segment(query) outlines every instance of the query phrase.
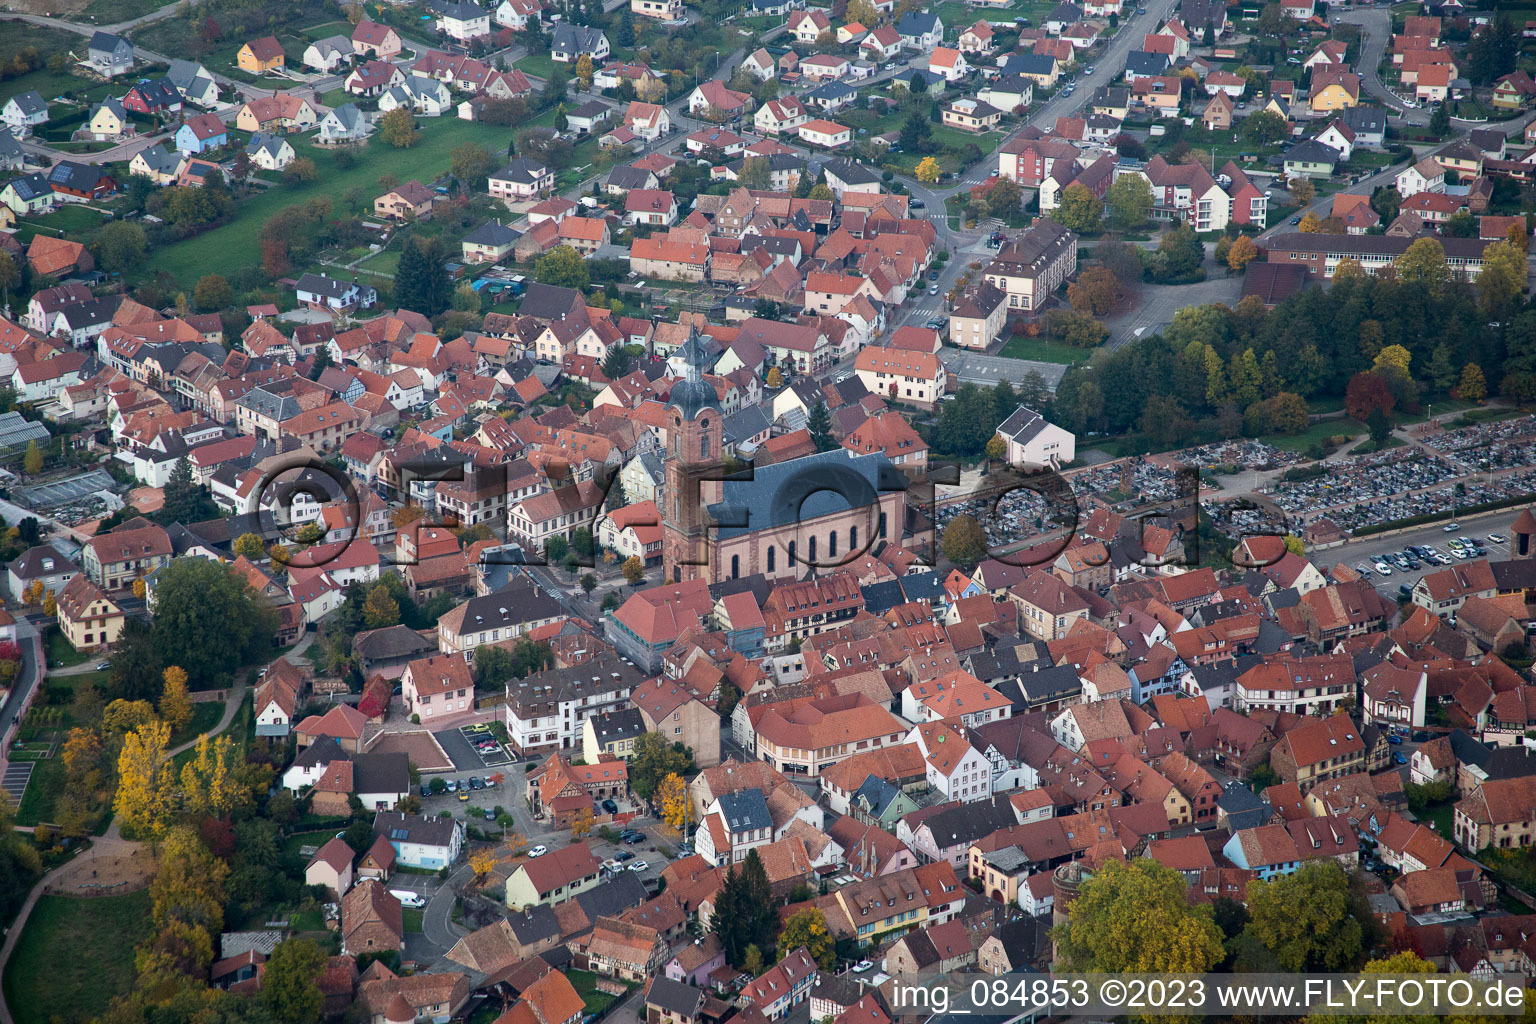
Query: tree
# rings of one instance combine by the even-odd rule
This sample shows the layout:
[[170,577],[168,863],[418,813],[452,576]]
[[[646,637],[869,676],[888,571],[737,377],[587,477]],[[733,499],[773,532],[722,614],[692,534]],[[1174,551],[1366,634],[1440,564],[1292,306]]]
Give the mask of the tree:
[[963,514],[955,517],[944,528],[941,543],[941,550],[945,558],[956,565],[969,569],[988,555],[988,542],[985,532],[974,516]]
[[1111,222],[1120,229],[1127,230],[1138,227],[1145,223],[1151,212],[1153,200],[1150,184],[1141,174],[1125,174],[1111,184],[1106,194],[1105,201],[1110,211]]
[[471,142],[461,144],[453,149],[450,156],[450,171],[468,192],[477,192],[483,189],[489,173],[494,169],[495,158],[491,152],[483,147]]
[[24,456],[23,465],[24,472],[29,476],[35,476],[43,471],[44,465],[44,452],[37,440],[29,440]]
[[494,853],[488,849],[482,849],[472,852],[469,856],[467,862],[473,873],[474,885],[483,885],[494,870],[498,862]]
[[606,352],[602,365],[602,373],[612,382],[625,376],[630,371],[631,358],[627,348],[620,342],[615,342]]
[[290,185],[311,183],[318,179],[318,169],[313,159],[306,157],[297,157],[284,168],[282,175],[284,182]]
[[252,789],[241,780],[242,754],[230,736],[211,737],[204,735],[197,740],[194,758],[182,766],[179,778],[179,798],[184,811],[194,817],[210,816],[222,818],[249,805],[253,797]]
[[1485,311],[1491,318],[1503,319],[1520,300],[1525,283],[1527,256],[1522,248],[1507,240],[1490,243],[1483,251],[1483,267],[1476,280]]
[[1058,961],[1073,971],[1173,973],[1208,971],[1223,958],[1222,936],[1207,907],[1192,907],[1186,898],[1187,885],[1180,873],[1145,857],[1127,863],[1109,862],[1084,883],[1067,922],[1052,930]]
[[880,23],[881,17],[871,0],[849,0],[844,15],[847,21],[861,24],[867,28],[872,29]]
[[588,268],[581,256],[570,245],[557,245],[536,261],[534,268],[535,279],[541,283],[580,290],[587,289],[590,280]]
[[1252,239],[1245,235],[1233,241],[1227,253],[1227,263],[1230,269],[1240,272],[1244,271],[1247,265],[1262,255],[1260,249]]
[[1372,192],[1369,202],[1370,207],[1380,217],[1382,224],[1389,224],[1397,218],[1401,205],[1402,197],[1393,186],[1377,186]]
[[771,164],[768,158],[763,156],[751,156],[744,159],[738,175],[738,184],[742,187],[754,190],[768,190],[771,185]]
[[766,968],[764,958],[760,949],[756,944],[751,944],[746,947],[741,969],[753,978],[760,976]]
[[570,823],[570,832],[573,840],[581,839],[590,834],[593,828],[595,815],[592,807],[582,807],[572,817]]
[[660,816],[671,828],[685,831],[694,821],[693,805],[682,777],[675,773],[669,773],[660,783],[656,792],[656,802],[659,806]]
[[833,201],[835,197],[829,186],[825,184],[816,184],[811,189],[808,195],[808,199],[819,201]]
[[101,229],[96,246],[101,268],[114,273],[136,267],[142,260],[147,249],[147,239],[143,228],[133,222],[122,220],[113,220]]
[[163,670],[164,688],[158,708],[161,717],[171,729],[173,733],[177,731],[191,719],[192,708],[187,689],[187,673],[179,667],[172,665]]
[[595,590],[598,584],[598,580],[595,574],[589,572],[582,575],[580,579],[580,585],[585,593],[590,594]]
[[1358,373],[1349,380],[1346,391],[1345,407],[1348,414],[1361,422],[1366,422],[1372,411],[1378,409],[1384,413],[1390,412],[1394,404],[1394,399],[1386,381],[1379,375],[1372,373]]
[[787,919],[778,941],[778,956],[781,961],[802,946],[823,971],[830,971],[836,966],[837,960],[834,941],[823,912],[812,907],[798,911]]
[[1080,184],[1071,184],[1060,193],[1058,208],[1053,212],[1053,219],[1065,227],[1080,234],[1098,230],[1101,225],[1104,204],[1087,187]]
[[825,402],[819,402],[811,409],[807,419],[807,428],[818,452],[827,452],[836,449],[838,445],[831,435],[831,426],[830,415]]
[[1487,392],[1486,380],[1480,367],[1475,363],[1468,363],[1463,369],[1456,391],[1459,398],[1481,403],[1486,396]]
[[[899,143],[907,152],[918,153],[931,153],[934,146],[932,139],[932,126],[924,111],[914,110],[904,122],[899,135]],[[923,86],[915,84],[913,94],[920,94]],[[914,73],[914,83],[921,82],[921,76]]]
[[170,823],[173,811],[174,789],[170,760],[166,752],[171,729],[164,723],[155,719],[126,734],[118,760],[118,785],[114,800],[114,811],[131,830],[154,841],[158,840]]
[[364,606],[365,621],[371,630],[398,624],[400,617],[400,608],[386,585],[380,582],[370,590]]
[[256,598],[245,578],[223,564],[197,559],[176,559],[159,571],[152,638],[159,661],[153,676],[159,677],[162,666],[177,665],[186,670],[191,680],[207,680],[251,661],[270,648],[276,625],[276,614]]
[[1475,85],[1488,85],[1504,75],[1514,71],[1519,48],[1520,35],[1507,12],[1500,12],[1491,23],[1483,25],[1474,30],[1467,48],[1468,76]]
[[1353,912],[1349,881],[1337,862],[1327,859],[1304,862],[1294,873],[1251,883],[1247,901],[1250,920],[1245,931],[1272,953],[1282,971],[1326,972],[1351,970],[1362,952],[1363,930]]
[[1104,316],[1112,311],[1120,298],[1120,283],[1111,271],[1100,265],[1083,270],[1077,281],[1068,286],[1068,298],[1074,309],[1091,313],[1096,316]]
[[193,302],[201,312],[214,312],[231,306],[233,302],[233,291],[226,278],[221,275],[213,274],[200,277],[194,287]]
[[1299,206],[1304,207],[1308,205],[1314,200],[1316,193],[1315,185],[1308,178],[1302,177],[1296,177],[1289,180],[1288,188]]
[[148,700],[131,700],[120,698],[111,701],[102,711],[101,730],[105,736],[113,737],[143,728],[147,724],[157,721],[157,716],[153,705]]
[[1273,111],[1261,110],[1250,115],[1243,121],[1241,131],[1247,141],[1258,146],[1271,145],[1284,139],[1289,131],[1289,126],[1281,115]]
[[425,243],[418,239],[408,237],[404,242],[394,282],[394,298],[397,305],[429,317],[436,316],[448,305],[450,289],[441,250],[435,242]]
[[1182,438],[1187,437],[1194,428],[1194,424],[1181,403],[1170,395],[1152,395],[1146,399],[1138,425],[1142,433],[1165,445],[1176,444]]
[[326,953],[312,940],[293,938],[280,943],[268,958],[262,978],[260,999],[275,1019],[290,1024],[317,1024],[325,1004],[325,995],[318,986],[317,980],[327,961]]
[[677,744],[668,744],[664,736],[654,733],[646,733],[637,738],[629,770],[630,787],[640,799],[649,802],[662,780],[669,774],[687,775],[692,769],[692,757]]
[[1002,459],[1006,456],[1007,448],[1007,444],[1001,435],[995,434],[987,443],[985,450],[987,457],[991,459],[998,460]]
[[[733,866],[728,872],[721,890],[717,895],[711,926],[720,939],[728,962],[747,970],[749,949],[773,948],[780,929],[770,884],[757,851],[753,848],[738,868]],[[761,969],[761,956],[757,968]]]
[[941,172],[941,168],[937,160],[931,156],[925,156],[916,166],[914,173],[918,180],[925,183],[936,183],[939,179]]
[[473,672],[473,679],[477,688],[498,689],[511,679],[513,674],[512,655],[505,647],[497,645],[481,645],[474,651]]
[[50,619],[55,617],[57,608],[55,595],[50,589],[44,593],[42,604],[42,609],[44,616]]
[[418,142],[421,134],[417,127],[412,112],[407,107],[398,107],[385,114],[379,122],[378,131],[379,138],[388,145],[398,149],[410,148]]
[[1301,219],[1297,227],[1299,232],[1306,233],[1317,233],[1323,230],[1322,221],[1317,217],[1315,213],[1308,212]]
[[1380,406],[1370,408],[1365,421],[1369,431],[1370,440],[1375,448],[1380,449],[1391,433],[1391,422],[1385,411]]
[[1204,247],[1191,226],[1181,221],[1163,235],[1153,259],[1154,275],[1163,283],[1178,283],[1194,277],[1204,259]]
[[233,545],[233,552],[238,556],[244,557],[252,561],[262,558],[265,554],[265,547],[262,539],[258,534],[248,532],[241,535],[236,539]]
[[621,570],[627,582],[633,587],[638,587],[644,579],[645,571],[644,564],[639,556],[629,556],[621,566]]

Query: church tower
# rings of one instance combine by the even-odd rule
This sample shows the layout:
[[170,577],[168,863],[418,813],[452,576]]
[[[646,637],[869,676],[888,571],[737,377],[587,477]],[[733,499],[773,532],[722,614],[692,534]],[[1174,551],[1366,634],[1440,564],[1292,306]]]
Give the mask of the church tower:
[[723,414],[714,387],[702,378],[708,355],[695,327],[680,350],[684,365],[684,378],[673,387],[665,413],[668,431],[662,516],[664,576],[670,582],[712,577],[709,562],[705,516],[706,497],[702,492],[705,477],[718,481],[724,461],[721,451]]
[[1527,559],[1536,558],[1536,518],[1532,514],[1531,507],[1527,506],[1512,524],[1511,533],[1511,558],[1516,559]]

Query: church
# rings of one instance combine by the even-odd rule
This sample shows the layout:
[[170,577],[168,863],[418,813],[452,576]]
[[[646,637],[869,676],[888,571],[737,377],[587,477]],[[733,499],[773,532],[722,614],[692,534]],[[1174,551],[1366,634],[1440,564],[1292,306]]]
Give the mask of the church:
[[906,515],[908,478],[882,453],[856,454],[843,448],[727,475],[721,451],[723,413],[713,387],[702,379],[708,356],[696,330],[681,349],[683,380],[673,387],[665,414],[668,431],[663,509],[663,559],[665,578],[674,582],[699,578],[712,584],[759,573],[769,579],[799,578],[831,572],[885,541],[900,542]]

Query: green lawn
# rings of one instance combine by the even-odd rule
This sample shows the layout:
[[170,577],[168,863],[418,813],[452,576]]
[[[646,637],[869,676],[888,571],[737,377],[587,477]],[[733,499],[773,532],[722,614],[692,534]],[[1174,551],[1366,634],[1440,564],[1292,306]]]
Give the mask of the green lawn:
[[62,664],[62,667],[69,667],[81,664],[96,656],[89,652],[76,651],[57,627],[51,625],[48,629],[46,644],[47,648],[46,655],[50,667]]
[[1453,822],[1454,808],[1454,801],[1448,801],[1429,805],[1420,817],[1422,821],[1429,822],[1444,839],[1455,841]]
[[404,932],[409,933],[421,933],[425,930],[423,924],[424,918],[424,908],[402,908]]
[[1085,361],[1091,356],[1091,350],[1075,348],[1043,338],[1031,338],[1023,336],[1012,336],[997,354],[1007,358],[1023,359],[1071,365]]
[[17,1024],[42,1024],[53,1021],[81,1021],[102,1014],[112,996],[129,992],[135,979],[134,947],[150,934],[150,900],[147,891],[127,895],[86,899],[50,895],[41,897],[33,910],[6,969],[3,985],[8,1006]]
[[192,704],[192,715],[186,724],[171,737],[170,744],[173,747],[193,739],[216,726],[221,718],[225,707],[223,701],[205,701]]
[[[547,79],[552,73],[555,63],[549,53],[532,53],[515,62],[514,66],[524,71],[526,75]],[[567,67],[568,75],[571,69]]]
[[95,22],[104,26],[115,24],[135,19],[151,13],[163,6],[162,0],[92,0],[81,13],[78,20],[83,21],[94,18]]
[[416,179],[427,183],[448,170],[450,150],[464,142],[477,142],[497,153],[505,152],[506,129],[451,117],[422,120],[422,139],[410,149],[398,150],[376,140],[367,146],[355,167],[342,171],[307,138],[291,139],[299,155],[314,158],[321,173],[318,182],[297,189],[280,185],[240,201],[234,220],[196,237],[178,243],[153,255],[153,264],[190,288],[202,274],[219,273],[228,275],[258,259],[257,241],[262,223],[282,209],[322,195],[330,198],[336,209],[343,210],[345,193],[354,186],[366,189],[370,198],[378,191],[377,180],[386,171],[400,181]]
[[84,90],[94,83],[67,70],[49,71],[45,63],[51,55],[65,52],[82,44],[84,37],[62,29],[21,22],[6,22],[4,32],[0,32],[0,62],[9,62],[13,57],[29,48],[35,49],[45,64],[36,71],[0,81],[0,105],[14,95],[36,89],[45,100],[52,100],[62,93]]
[[1257,439],[1285,450],[1296,451],[1304,451],[1313,445],[1323,443],[1330,437],[1346,435],[1352,437],[1358,436],[1366,431],[1364,427],[1352,418],[1345,417],[1311,424],[1306,431],[1295,435],[1263,435]]
[[578,994],[584,1001],[587,1012],[591,1014],[600,1014],[619,997],[597,990],[595,984],[597,977],[592,971],[570,970],[565,973]]
[[31,826],[52,821],[55,803],[64,791],[67,780],[64,765],[58,757],[36,762],[17,812],[16,822],[20,825]]
[[[103,223],[103,215],[96,210],[74,203],[61,205],[56,211],[45,216],[24,219],[21,223],[31,225],[46,233],[74,235],[94,230]],[[91,143],[95,145],[107,146],[111,143]]]

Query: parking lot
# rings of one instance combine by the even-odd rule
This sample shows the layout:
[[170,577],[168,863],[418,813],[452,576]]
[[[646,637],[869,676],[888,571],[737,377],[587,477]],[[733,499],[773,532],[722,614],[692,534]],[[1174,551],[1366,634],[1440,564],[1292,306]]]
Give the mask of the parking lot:
[[10,798],[14,805],[19,806],[33,769],[33,762],[8,762],[3,777],[0,781],[0,787]]
[[501,770],[512,764],[514,760],[502,745],[494,743],[494,735],[488,725],[480,724],[434,733],[434,737],[452,761],[454,770],[460,772],[480,772],[484,770]]

